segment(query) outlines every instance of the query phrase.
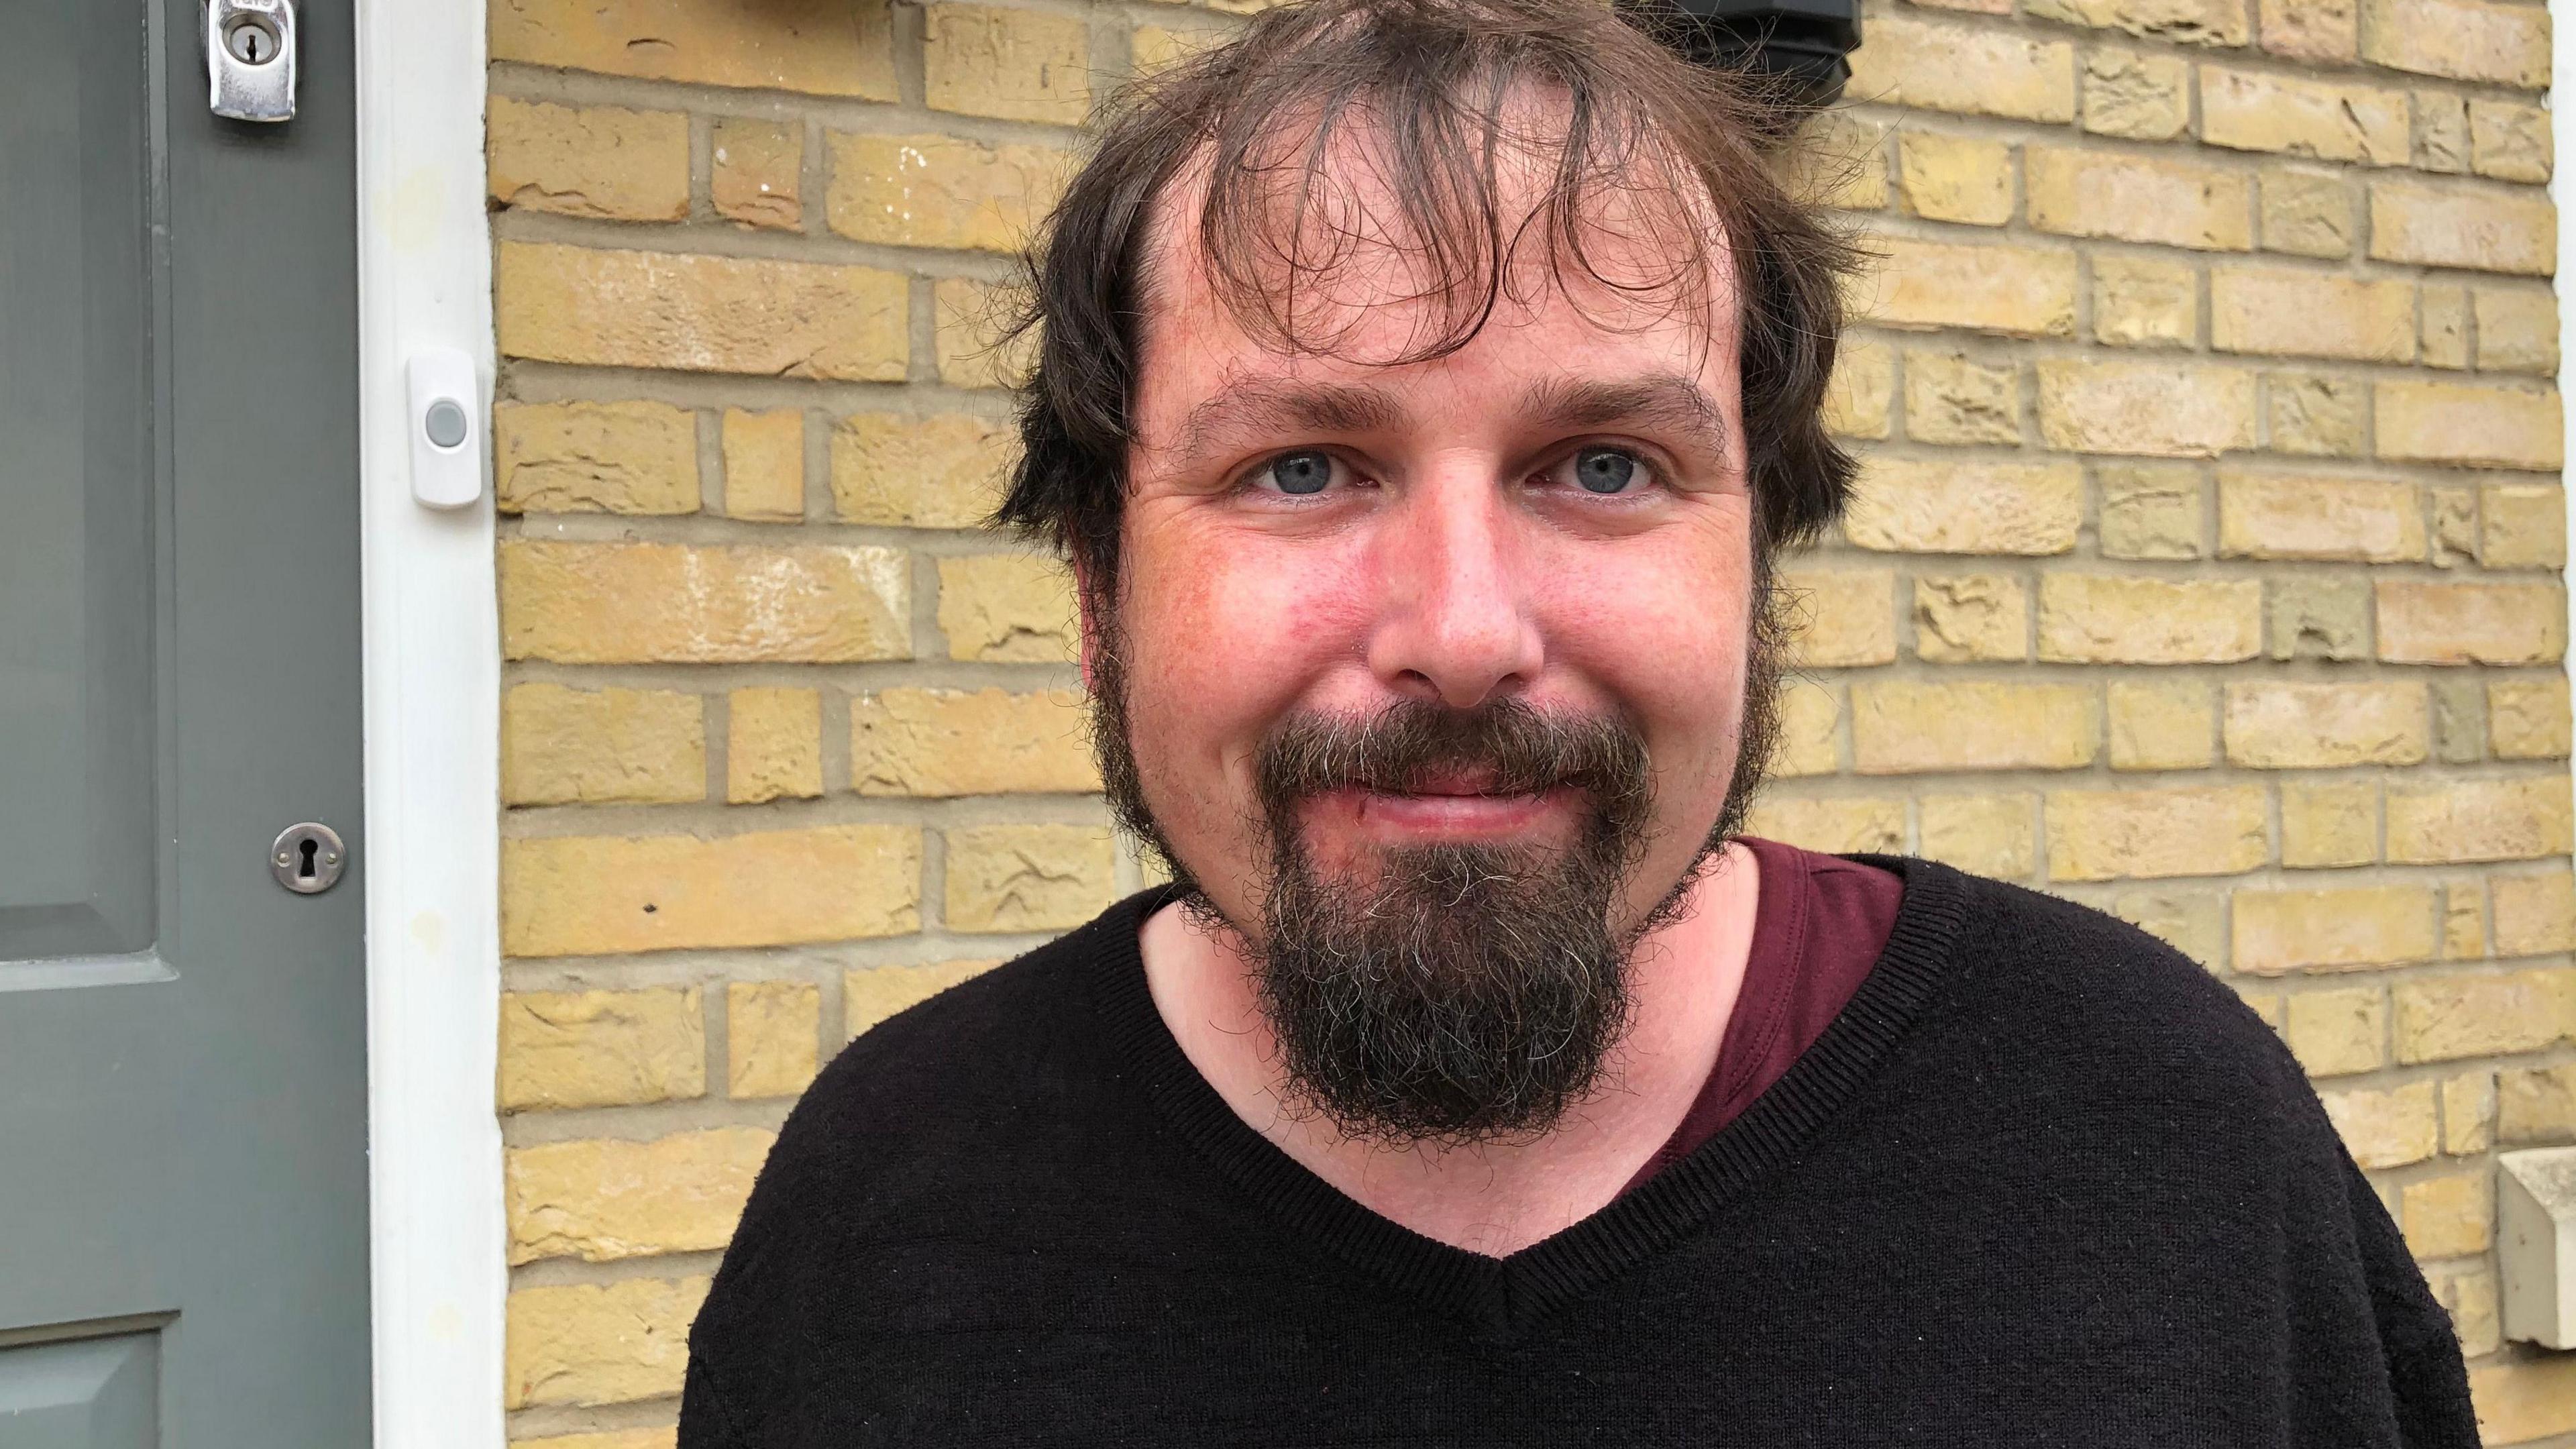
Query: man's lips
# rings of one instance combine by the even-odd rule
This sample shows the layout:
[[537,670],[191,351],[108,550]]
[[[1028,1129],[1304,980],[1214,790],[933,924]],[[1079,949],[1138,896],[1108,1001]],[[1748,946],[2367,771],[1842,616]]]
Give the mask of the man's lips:
[[1310,798],[1307,825],[1331,833],[1347,829],[1364,836],[1402,840],[1516,837],[1571,812],[1581,792],[1562,786],[1530,791],[1498,792],[1489,788],[1491,777],[1455,776],[1405,782],[1407,789],[1393,790],[1355,786],[1321,792]]

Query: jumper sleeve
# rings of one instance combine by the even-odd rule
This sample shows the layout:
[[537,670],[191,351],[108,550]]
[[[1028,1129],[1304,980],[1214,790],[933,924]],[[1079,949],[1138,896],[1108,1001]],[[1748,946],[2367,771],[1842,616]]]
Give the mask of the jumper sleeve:
[[2375,1191],[2348,1156],[2342,1161],[2355,1232],[2387,1368],[2400,1431],[2407,1449],[2478,1449],[2479,1438],[2459,1344],[2449,1315],[2432,1296],[2416,1263]]
[[745,1449],[746,1442],[735,1430],[713,1384],[712,1375],[702,1360],[693,1358],[687,1370],[678,1426],[677,1449]]

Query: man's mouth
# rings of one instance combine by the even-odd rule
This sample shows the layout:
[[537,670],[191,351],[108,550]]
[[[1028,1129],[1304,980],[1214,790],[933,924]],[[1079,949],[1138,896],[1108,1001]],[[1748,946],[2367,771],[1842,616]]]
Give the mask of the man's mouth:
[[1582,792],[1568,785],[1512,790],[1489,771],[1439,773],[1379,784],[1355,785],[1321,792],[1309,799],[1305,824],[1327,836],[1351,836],[1388,845],[1519,839],[1572,815],[1580,807]]

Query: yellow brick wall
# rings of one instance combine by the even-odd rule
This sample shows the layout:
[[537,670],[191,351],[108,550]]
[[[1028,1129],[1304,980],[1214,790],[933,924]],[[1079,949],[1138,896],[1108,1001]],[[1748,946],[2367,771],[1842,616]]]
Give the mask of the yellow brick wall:
[[[1757,828],[1821,848],[1911,850],[2097,903],[2148,926],[2228,978],[2299,1053],[2458,1320],[2493,1443],[2576,1431],[2576,1364],[2500,1345],[2492,1248],[2494,1152],[2576,1138],[2576,988],[2562,496],[2544,10],[2517,0],[1879,0],[1819,179],[1884,256],[1864,285],[1834,408],[1867,471],[1841,536],[1791,566],[1808,623],[1782,760]],[[508,1148],[510,1433],[567,1449],[668,1445],[688,1322],[775,1126],[822,1059],[865,1025],[1080,921],[1140,879],[1107,830],[1075,703],[1068,593],[1053,567],[975,529],[1010,451],[1006,372],[981,333],[1014,244],[1059,185],[1088,109],[1110,85],[1236,24],[1231,5],[681,0],[492,0],[490,158],[501,369],[494,428],[502,542],[505,1001],[497,1098]]]

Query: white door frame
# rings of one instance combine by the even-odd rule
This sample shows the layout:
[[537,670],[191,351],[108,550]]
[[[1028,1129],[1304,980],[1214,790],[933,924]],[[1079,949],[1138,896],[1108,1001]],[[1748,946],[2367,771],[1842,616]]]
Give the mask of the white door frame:
[[480,0],[357,0],[358,222],[364,641],[368,1023],[375,1444],[378,1449],[502,1449],[506,1268],[501,1143],[494,1101],[498,999],[498,640],[490,488],[475,507],[445,513],[418,506],[410,492],[405,361],[415,348],[448,345],[480,360],[487,419],[493,346],[489,235],[484,206],[485,4]]

